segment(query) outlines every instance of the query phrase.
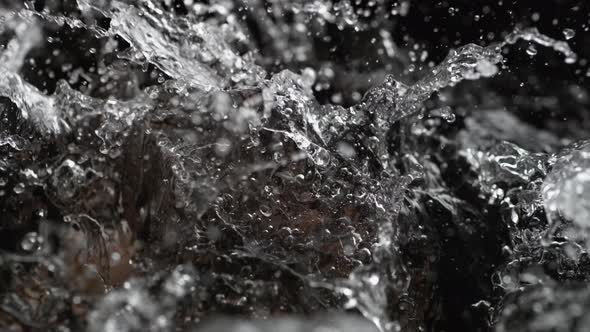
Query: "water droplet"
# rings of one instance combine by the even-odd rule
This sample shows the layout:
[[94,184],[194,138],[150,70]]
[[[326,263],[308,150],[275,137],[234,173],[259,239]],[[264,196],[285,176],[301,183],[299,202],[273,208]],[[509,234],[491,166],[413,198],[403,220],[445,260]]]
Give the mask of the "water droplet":
[[216,143],[215,147],[215,151],[216,153],[219,157],[223,157],[227,155],[231,150],[231,142],[229,139],[225,138],[220,138]]
[[24,237],[21,243],[21,247],[25,250],[30,252],[31,251],[35,251],[39,249],[41,244],[41,240],[37,233],[35,232],[28,232]]
[[456,117],[452,110],[450,106],[446,106],[441,108],[430,111],[430,115],[435,117],[439,117],[450,123],[454,122],[456,119]]
[[36,213],[38,217],[45,218],[47,215],[47,210],[43,208],[40,208]]
[[577,60],[577,56],[574,54],[570,54],[572,55],[568,55],[565,59],[565,63],[568,64],[572,64],[576,62]]
[[353,146],[352,146],[346,142],[339,142],[337,147],[338,151],[339,154],[345,158],[353,158],[356,154],[356,152]]
[[531,45],[527,48],[526,53],[531,56],[535,56],[537,53],[537,49],[532,45]]
[[272,216],[272,210],[269,206],[265,205],[261,205],[259,209],[260,212],[263,216],[268,217]]
[[575,34],[575,31],[573,29],[567,28],[563,30],[563,33],[566,40],[570,40],[570,39],[574,38]]
[[22,194],[25,190],[25,185],[22,183],[18,183],[13,189],[13,191],[17,194]]
[[115,266],[119,264],[121,260],[121,254],[118,252],[113,252],[111,255],[111,259],[110,264],[113,266]]
[[514,224],[517,224],[519,220],[519,218],[518,213],[514,210],[512,210],[511,215],[511,219]]

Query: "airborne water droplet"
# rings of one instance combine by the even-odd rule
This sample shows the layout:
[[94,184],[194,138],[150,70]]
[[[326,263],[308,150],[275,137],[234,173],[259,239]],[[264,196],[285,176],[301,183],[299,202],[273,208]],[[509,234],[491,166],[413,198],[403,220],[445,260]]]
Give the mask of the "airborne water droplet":
[[17,194],[22,194],[25,190],[25,185],[22,183],[18,183],[13,189],[13,191]]
[[531,56],[535,56],[537,53],[537,49],[532,45],[531,45],[527,48],[526,53]]
[[263,216],[268,217],[272,216],[272,210],[269,206],[265,205],[261,205],[259,209],[260,212]]
[[28,232],[24,237],[21,243],[21,247],[25,250],[28,251],[32,251],[37,250],[40,244],[39,238],[37,233],[35,232]]
[[576,62],[577,60],[577,56],[574,54],[570,55],[565,58],[565,63],[568,64],[572,64]]
[[337,147],[338,151],[339,154],[345,158],[353,158],[356,154],[356,152],[353,146],[352,146],[346,142],[339,142]]
[[430,115],[435,117],[439,117],[445,120],[446,122],[451,123],[455,121],[456,117],[452,110],[450,106],[445,106],[438,109],[436,109],[430,112]]
[[567,28],[563,30],[563,33],[566,40],[570,40],[570,39],[574,38],[575,34],[575,31],[573,29]]
[[511,219],[514,224],[518,224],[519,218],[518,213],[514,210],[512,210],[511,215]]

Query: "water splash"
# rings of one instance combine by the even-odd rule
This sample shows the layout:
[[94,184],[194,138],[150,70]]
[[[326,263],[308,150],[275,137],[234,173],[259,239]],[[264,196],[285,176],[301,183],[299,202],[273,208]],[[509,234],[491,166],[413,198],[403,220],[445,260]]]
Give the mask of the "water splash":
[[558,153],[551,158],[552,168],[543,185],[543,198],[550,218],[556,221],[555,214],[560,213],[566,218],[572,220],[575,224],[586,232],[589,226],[588,222],[590,217],[590,207],[587,202],[586,198],[590,189],[590,141],[582,140],[571,145]]
[[[525,223],[538,211],[536,182],[547,174],[546,155],[533,153],[506,141],[488,147],[452,145],[442,134],[433,135],[439,126],[476,126],[448,105],[433,109],[430,115],[443,118],[448,123],[408,118],[419,113],[431,95],[457,83],[496,75],[503,60],[500,49],[521,39],[547,46],[565,55],[567,64],[578,59],[567,43],[544,36],[535,29],[517,30],[500,43],[485,47],[469,44],[450,51],[447,57],[413,84],[402,84],[391,74],[367,92],[354,107],[322,105],[317,101],[319,73],[306,67],[300,73],[282,68],[309,61],[314,49],[308,31],[329,38],[322,28],[331,23],[339,30],[368,31],[375,27],[364,16],[386,17],[384,1],[375,1],[365,14],[351,1],[283,4],[276,1],[270,9],[254,0],[250,9],[225,3],[189,6],[190,15],[180,16],[164,8],[172,3],[77,0],[81,13],[36,12],[31,6],[1,19],[2,30],[15,33],[0,55],[0,91],[39,132],[55,135],[33,144],[31,136],[2,134],[0,171],[19,169],[1,191],[12,189],[6,204],[34,213],[19,214],[16,224],[25,229],[18,247],[27,254],[1,256],[10,262],[10,272],[24,278],[20,261],[37,264],[29,270],[34,288],[50,287],[39,322],[49,322],[72,313],[92,331],[118,331],[191,329],[202,318],[223,311],[264,318],[281,313],[305,313],[346,307],[356,309],[383,331],[418,330],[426,327],[414,317],[422,310],[440,305],[413,293],[416,282],[420,291],[436,290],[435,280],[421,280],[423,269],[435,269],[442,255],[433,254],[414,265],[404,261],[410,250],[401,247],[414,240],[435,242],[438,235],[417,221],[445,219],[465,239],[481,231],[471,220],[484,214],[472,210],[508,205],[513,228]],[[72,76],[57,81],[54,94],[46,95],[26,81],[21,72],[28,54],[36,47],[42,47],[49,27],[83,32],[101,47],[90,52],[91,69],[76,68],[84,83]],[[586,205],[577,203],[579,169],[569,170],[558,161],[545,181],[546,203],[579,224]],[[455,196],[444,160],[454,163],[465,159],[475,175],[484,203]],[[27,326],[35,328],[34,306],[18,283],[12,286],[1,308]],[[259,32],[280,56],[278,65],[272,56],[261,56],[249,40],[252,25],[263,27]],[[390,57],[399,53],[386,29],[380,31]],[[404,1],[391,13],[407,16],[410,2]],[[241,11],[261,16],[246,25],[240,20]],[[321,27],[313,26],[308,16],[320,16]],[[458,151],[451,157],[442,154],[449,145]],[[295,15],[292,24],[282,17],[285,11]],[[30,231],[48,223],[47,232]],[[583,163],[583,151],[576,154],[576,162]],[[299,46],[285,51],[292,39]],[[494,137],[516,137],[502,132]]]
[[452,86],[464,80],[475,80],[485,77],[492,77],[500,71],[496,66],[504,60],[500,52],[504,46],[513,44],[520,40],[532,41],[540,45],[549,47],[564,55],[566,63],[574,63],[577,59],[577,55],[572,51],[567,42],[559,41],[542,34],[535,27],[522,30],[516,29],[504,38],[503,42],[484,47],[474,44],[468,44],[450,52],[442,62],[430,70],[428,74],[416,83],[408,87],[406,91],[402,93],[397,103],[399,105],[391,116],[391,122],[418,112],[424,102],[434,93],[448,86]]
[[29,14],[21,16],[15,15],[9,15],[6,20],[5,26],[14,31],[15,37],[7,45],[0,55],[0,96],[8,97],[19,109],[22,113],[23,118],[32,120],[38,127],[43,134],[57,134],[68,127],[61,120],[59,112],[54,106],[54,99],[43,94],[36,88],[27,82],[20,76],[18,72],[23,65],[25,57],[30,50],[41,42],[41,30],[33,16]]

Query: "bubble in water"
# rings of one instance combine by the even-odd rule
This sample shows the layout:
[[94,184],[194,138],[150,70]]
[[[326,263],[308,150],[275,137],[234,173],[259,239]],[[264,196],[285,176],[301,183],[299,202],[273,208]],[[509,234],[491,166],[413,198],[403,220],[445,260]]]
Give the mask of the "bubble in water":
[[328,165],[329,165],[331,158],[330,154],[327,150],[320,147],[318,147],[316,151],[313,154],[312,158],[316,164],[317,166],[324,167]]

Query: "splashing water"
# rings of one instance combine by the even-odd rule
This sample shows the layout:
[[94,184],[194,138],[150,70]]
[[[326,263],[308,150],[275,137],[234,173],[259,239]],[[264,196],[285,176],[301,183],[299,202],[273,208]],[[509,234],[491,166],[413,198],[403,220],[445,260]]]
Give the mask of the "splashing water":
[[[0,194],[11,238],[19,237],[17,247],[0,250],[1,271],[11,280],[1,287],[0,327],[42,328],[59,326],[66,330],[111,331],[162,331],[210,329],[200,321],[220,313],[263,319],[287,313],[298,315],[354,308],[382,331],[425,330],[439,323],[452,306],[440,289],[447,282],[442,269],[457,269],[445,254],[462,250],[447,244],[446,236],[463,245],[477,243],[494,227],[510,233],[506,262],[519,262],[519,243],[529,235],[516,229],[537,217],[544,203],[552,219],[558,212],[581,228],[588,228],[587,145],[584,141],[550,157],[546,151],[561,144],[557,138],[522,124],[510,114],[466,117],[460,106],[428,103],[434,93],[443,94],[458,83],[496,76],[504,59],[502,50],[522,39],[560,52],[571,65],[579,59],[566,42],[547,37],[534,28],[513,30],[503,41],[487,46],[469,44],[451,50],[440,64],[418,71],[415,62],[426,62],[428,51],[404,58],[385,27],[379,30],[385,46],[383,54],[410,67],[415,84],[403,84],[392,64],[377,77],[384,82],[366,88],[365,96],[355,93],[347,107],[320,102],[322,90],[336,89],[343,70],[323,59],[314,35],[329,43],[331,25],[340,33],[372,32],[393,17],[409,15],[410,2],[405,1],[388,11],[386,1],[371,1],[363,11],[356,2],[304,2],[218,1],[205,4],[188,1],[174,7],[172,1],[76,1],[73,10],[37,9],[34,3],[1,14],[0,33],[5,40],[0,55],[0,154]],[[510,123],[538,136],[542,144],[501,128]],[[324,324],[346,331],[352,328],[320,319],[312,328],[319,331]],[[494,300],[491,294],[477,290],[489,300],[474,301],[475,311]],[[508,290],[514,281],[505,274],[498,285]],[[305,323],[287,320],[276,320],[287,329]],[[474,262],[493,259],[473,249]],[[503,220],[505,213],[511,221],[498,226],[484,221]],[[265,330],[266,324],[254,321],[251,330]],[[563,30],[566,41],[575,37],[573,30]],[[50,77],[41,85],[32,73]],[[310,68],[314,61],[323,64],[320,70]],[[526,52],[533,57],[538,50],[530,46]],[[463,172],[468,180],[450,174]]]
[[5,24],[12,28],[15,33],[16,37],[9,42],[0,57],[0,95],[9,98],[17,105],[25,119],[29,118],[43,131],[47,133],[60,133],[63,127],[63,123],[58,112],[54,107],[52,98],[43,94],[30,84],[23,80],[18,72],[23,65],[25,57],[30,50],[40,42],[41,36],[41,31],[33,16],[26,14],[22,17],[15,15],[9,15]]
[[515,43],[520,39],[534,42],[543,46],[550,47],[564,55],[566,63],[575,63],[577,56],[566,42],[556,40],[541,34],[535,27],[523,30],[516,29],[506,37],[503,42],[485,47],[473,44],[469,44],[455,50],[451,50],[446,58],[438,65],[433,68],[430,74],[408,88],[406,92],[402,94],[399,103],[401,109],[392,116],[392,121],[416,112],[420,109],[422,103],[434,93],[448,86],[452,86],[464,80],[475,80],[485,77],[492,77],[498,73],[497,65],[503,61],[501,50],[504,46]]
[[590,142],[583,140],[575,143],[564,149],[559,153],[552,157],[552,170],[546,178],[542,189],[544,201],[548,210],[549,218],[554,214],[560,212],[566,218],[572,221],[586,233],[589,227],[588,221],[590,216],[590,207],[586,199],[590,188]]

